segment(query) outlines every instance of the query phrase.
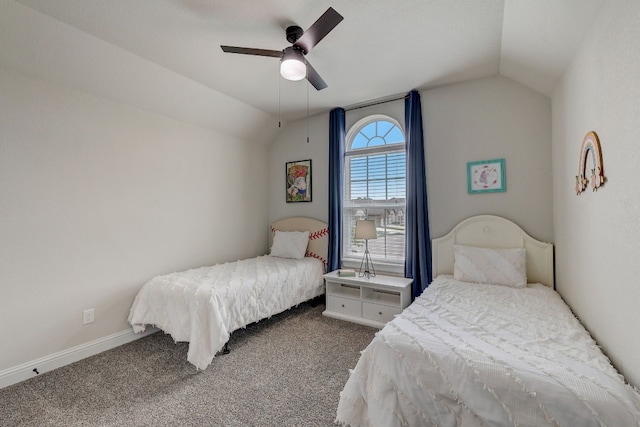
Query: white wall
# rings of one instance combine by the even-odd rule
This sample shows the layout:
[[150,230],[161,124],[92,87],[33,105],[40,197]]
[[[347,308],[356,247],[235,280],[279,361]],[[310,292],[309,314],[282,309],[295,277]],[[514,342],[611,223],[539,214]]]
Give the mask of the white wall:
[[264,112],[119,47],[12,0],[0,0],[0,64],[9,69],[55,85],[70,88],[197,126],[209,129],[247,141],[258,142],[266,145],[278,131],[276,118]]
[[[421,92],[427,170],[431,237],[438,237],[447,233],[457,222],[471,215],[492,214],[504,216],[516,222],[537,239],[553,241],[551,181],[551,103],[549,99],[507,78],[495,76]],[[305,144],[306,127],[305,120],[287,125],[271,145],[270,158],[270,221],[292,214],[316,217],[326,221],[328,217],[327,196],[328,177],[327,172],[329,114],[310,118],[311,144]],[[466,162],[485,159],[506,158],[507,193],[472,195],[467,194]],[[286,161],[313,158],[314,202],[307,204],[285,204],[284,170]],[[347,128],[368,114],[386,114],[404,124],[404,101],[394,102],[347,112]]]
[[[200,127],[169,119],[0,68],[0,342],[0,371],[128,329],[127,316],[135,295],[146,280],[157,274],[265,253],[268,237],[266,148]],[[82,326],[82,310],[95,308],[95,323]]]
[[[551,179],[551,104],[550,99],[508,78],[496,76],[430,90],[422,94],[422,103],[427,163],[429,206],[432,238],[442,236],[465,217],[481,214],[493,214],[505,217],[515,222],[536,239],[553,242]],[[503,158],[506,165],[506,193],[467,194],[467,162]]]
[[[269,148],[269,222],[291,216],[305,216],[327,221],[328,215],[328,177],[327,173],[328,163],[329,114],[325,113],[305,119],[296,121],[285,125]],[[286,203],[286,187],[285,166],[287,162],[312,159],[312,176],[311,180],[312,202]],[[310,138],[307,144],[307,134]]]
[[[593,24],[553,96],[553,182],[557,288],[617,367],[633,385],[640,386],[640,286],[637,281],[640,276],[640,188],[638,184],[638,166],[640,162],[640,50],[638,42],[640,38],[640,3],[635,0],[622,0],[606,3],[599,18]],[[605,174],[609,181],[596,193],[589,191],[577,196],[574,190],[582,138],[590,130],[596,131],[601,141]]]

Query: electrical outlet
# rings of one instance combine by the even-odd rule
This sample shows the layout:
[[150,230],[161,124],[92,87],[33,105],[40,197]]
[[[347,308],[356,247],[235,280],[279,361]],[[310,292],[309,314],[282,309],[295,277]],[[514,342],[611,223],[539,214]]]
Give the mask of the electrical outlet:
[[83,324],[86,325],[94,322],[94,309],[92,308],[83,311]]

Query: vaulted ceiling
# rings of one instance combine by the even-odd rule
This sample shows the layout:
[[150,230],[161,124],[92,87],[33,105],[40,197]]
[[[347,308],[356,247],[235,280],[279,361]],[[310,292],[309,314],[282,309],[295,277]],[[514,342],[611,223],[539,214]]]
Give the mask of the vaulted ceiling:
[[[139,87],[156,84],[160,93],[163,86],[170,93],[151,97],[149,108],[166,109],[168,115],[199,116],[198,108],[213,105],[255,115],[260,120],[282,116],[282,121],[290,121],[338,106],[349,106],[402,93],[498,74],[511,78],[545,95],[549,96],[598,13],[604,0],[283,0],[0,0],[0,9],[11,10],[13,20],[29,11],[39,17],[30,16],[28,28],[14,28],[32,45],[12,50],[9,29],[2,33],[0,60],[22,71],[102,96],[134,104],[132,78]],[[307,30],[330,5],[345,18],[306,57],[328,84],[328,88],[318,92],[304,81],[293,82],[280,79],[278,59],[223,53],[220,44],[279,50],[291,45],[285,38],[285,27],[295,24]],[[71,76],[34,56],[58,55],[58,59],[49,62],[60,65],[60,56],[71,59],[73,52],[81,52],[86,64],[73,59],[78,72]],[[173,93],[163,84],[170,75],[179,76],[186,83]],[[32,37],[27,35],[40,32],[45,19],[57,21],[57,29]],[[70,31],[83,35],[86,41],[73,41],[65,35]],[[123,61],[123,51],[136,61]],[[140,70],[154,66],[155,74]],[[190,98],[183,98],[188,91],[194,91]],[[207,99],[211,97],[216,98],[212,105]],[[119,51],[110,57],[106,52]],[[196,117],[192,122],[207,119]]]

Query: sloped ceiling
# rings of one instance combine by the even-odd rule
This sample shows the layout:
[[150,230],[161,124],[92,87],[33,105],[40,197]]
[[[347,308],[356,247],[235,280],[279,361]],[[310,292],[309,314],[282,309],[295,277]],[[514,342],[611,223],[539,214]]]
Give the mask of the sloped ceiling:
[[[265,138],[264,127],[305,117],[338,106],[349,106],[402,93],[493,75],[502,74],[549,96],[605,0],[337,0],[333,1],[265,0],[0,0],[0,64],[37,77],[243,138],[259,140]],[[329,86],[320,92],[304,82],[292,82],[280,79],[278,59],[223,53],[220,44],[280,50],[288,46],[284,29],[293,23],[307,29],[331,5],[345,19],[306,56]]]

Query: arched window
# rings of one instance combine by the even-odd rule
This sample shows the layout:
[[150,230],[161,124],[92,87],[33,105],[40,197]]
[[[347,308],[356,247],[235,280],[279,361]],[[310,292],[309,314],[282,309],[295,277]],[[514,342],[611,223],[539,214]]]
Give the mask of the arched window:
[[398,215],[398,211],[404,213],[406,196],[406,158],[404,134],[397,120],[381,115],[373,115],[365,118],[356,123],[347,133],[345,144],[345,169],[343,211],[343,259],[361,261],[365,247],[365,241],[354,239],[356,219],[375,220],[378,238],[368,242],[369,251],[374,261],[393,264],[404,264],[405,246],[405,228],[404,215]]

